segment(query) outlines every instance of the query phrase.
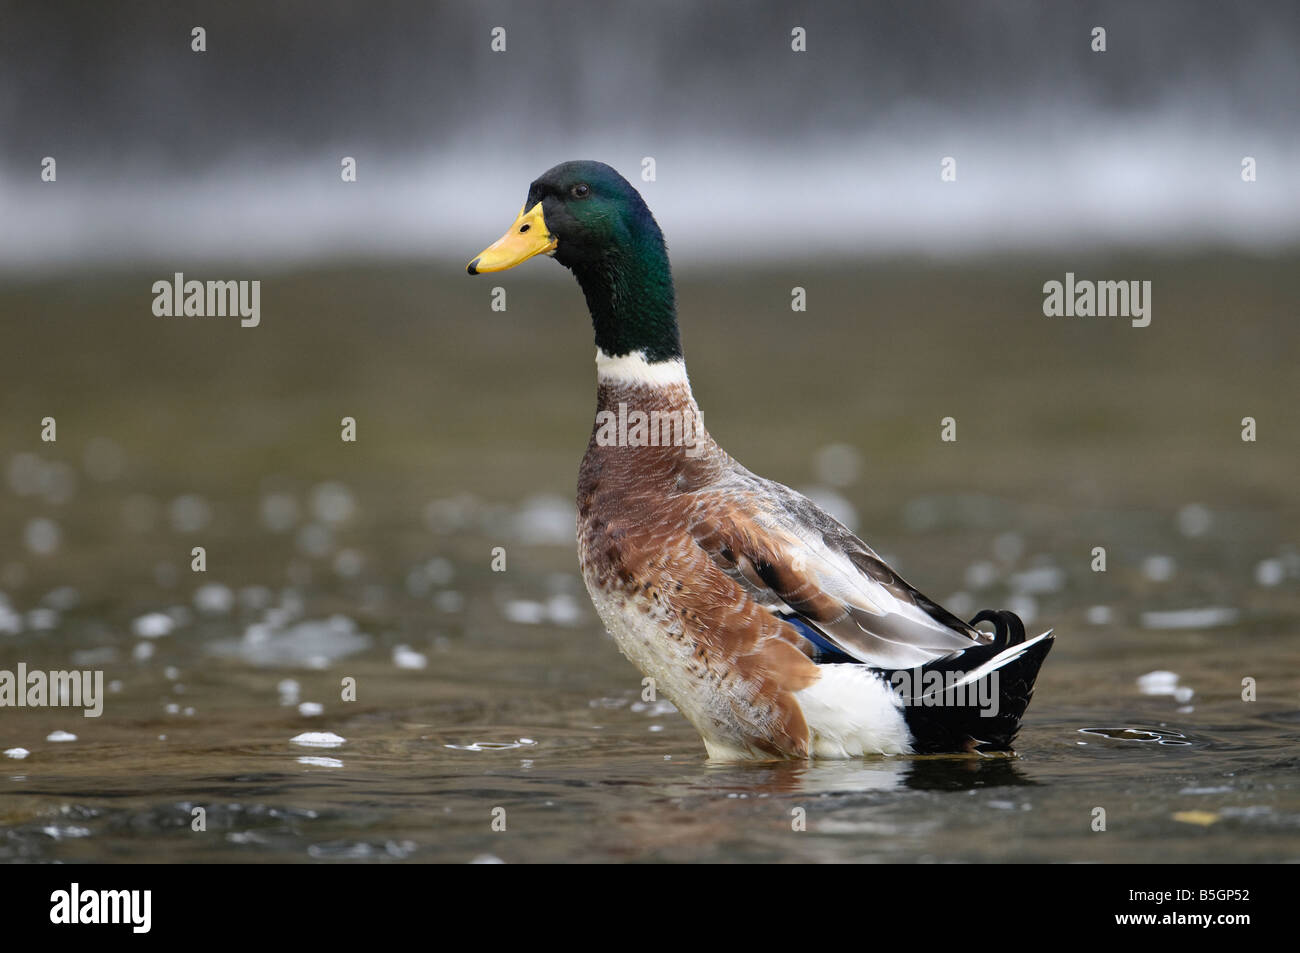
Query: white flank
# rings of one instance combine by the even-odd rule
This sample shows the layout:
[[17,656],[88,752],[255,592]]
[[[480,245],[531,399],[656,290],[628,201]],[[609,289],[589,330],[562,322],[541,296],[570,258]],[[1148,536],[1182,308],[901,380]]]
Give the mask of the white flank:
[[881,678],[864,666],[853,664],[827,664],[819,666],[820,679],[795,695],[810,730],[810,755],[815,758],[832,759],[856,758],[868,754],[911,754],[910,734],[903,714],[901,699]]
[[685,386],[689,391],[689,383],[684,362],[681,358],[653,363],[649,362],[642,351],[622,356],[611,357],[598,348],[596,358],[598,381],[632,385],[639,385],[655,387],[674,386]]

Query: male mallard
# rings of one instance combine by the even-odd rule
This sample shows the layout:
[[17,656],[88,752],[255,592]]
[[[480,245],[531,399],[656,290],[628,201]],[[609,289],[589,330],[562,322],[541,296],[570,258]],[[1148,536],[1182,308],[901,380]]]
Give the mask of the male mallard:
[[[469,275],[508,269],[544,251],[574,272],[595,324],[598,415],[579,475],[577,532],[582,573],[598,614],[622,651],[696,727],[712,759],[847,758],[872,753],[914,753],[1009,749],[1053,638],[1050,631],[1027,641],[1020,620],[1010,612],[982,612],[968,625],[907,584],[863,542],[800,493],[749,472],[726,454],[702,427],[685,369],[677,322],[673,282],[662,232],[639,193],[611,167],[591,160],[560,163],[532,183],[520,214],[506,234],[468,264]],[[986,619],[996,624],[996,634],[973,627]]]

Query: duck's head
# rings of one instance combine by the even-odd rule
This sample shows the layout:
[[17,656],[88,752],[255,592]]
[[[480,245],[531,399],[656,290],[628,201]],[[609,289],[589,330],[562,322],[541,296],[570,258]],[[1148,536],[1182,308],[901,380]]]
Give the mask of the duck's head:
[[532,183],[518,217],[503,236],[468,263],[467,272],[472,275],[506,270],[545,252],[573,272],[584,292],[595,328],[597,346],[610,357],[641,351],[653,362],[681,357],[672,280],[662,232],[638,191],[612,167],[598,161],[568,161],[550,169]]

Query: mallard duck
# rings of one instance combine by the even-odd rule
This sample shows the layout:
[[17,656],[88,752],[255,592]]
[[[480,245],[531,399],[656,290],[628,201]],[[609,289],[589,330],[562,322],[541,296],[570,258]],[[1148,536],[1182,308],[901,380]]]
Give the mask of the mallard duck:
[[1014,613],[984,611],[966,624],[907,583],[860,539],[803,495],[752,473],[731,458],[704,429],[684,365],[671,272],[663,234],[639,192],[612,167],[592,160],[558,164],[532,183],[521,211],[507,233],[467,264],[470,275],[506,270],[544,252],[572,271],[584,293],[596,335],[597,417],[579,473],[577,535],[582,575],[599,616],[623,653],[697,729],[712,760],[841,759],[875,755],[1010,750],[1053,636],[1050,630],[1029,640]]

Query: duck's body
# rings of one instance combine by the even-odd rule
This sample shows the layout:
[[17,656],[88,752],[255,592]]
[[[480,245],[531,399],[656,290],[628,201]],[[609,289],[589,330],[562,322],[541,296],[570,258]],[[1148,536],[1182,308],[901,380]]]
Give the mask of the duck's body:
[[997,637],[962,622],[905,583],[861,540],[802,495],[751,473],[728,456],[704,430],[682,359],[666,252],[657,226],[634,189],[608,166],[586,162],[558,165],[534,183],[519,219],[505,237],[470,263],[470,273],[510,267],[538,252],[549,252],[574,271],[587,297],[597,335],[597,414],[578,482],[578,548],[584,579],[600,617],[622,651],[700,732],[710,757],[721,760],[855,756],[1010,748],[1051,640],[1050,632],[1026,642],[1019,620],[1007,613],[986,615],[998,624]]

